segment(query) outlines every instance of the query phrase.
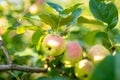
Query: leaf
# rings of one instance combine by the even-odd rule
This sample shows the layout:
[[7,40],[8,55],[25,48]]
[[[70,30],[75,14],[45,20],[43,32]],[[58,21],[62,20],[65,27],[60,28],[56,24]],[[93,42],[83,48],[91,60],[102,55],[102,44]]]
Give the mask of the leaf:
[[40,38],[43,34],[41,31],[37,31],[33,33],[35,34],[32,35],[32,43],[33,45],[38,43],[38,42]]
[[96,37],[96,34],[100,31],[98,30],[93,30],[95,31],[91,31],[87,33],[84,37],[84,40],[86,44],[91,45],[95,44],[96,42],[97,41],[95,35]]
[[103,23],[97,20],[96,20],[89,16],[80,16],[77,21],[78,24],[84,24],[82,23],[92,24],[103,25]]
[[90,80],[116,80],[115,77],[114,68],[115,70],[115,57],[111,56],[109,56],[107,57],[95,67],[95,71],[94,69],[92,76]]
[[45,77],[40,77],[36,80],[53,80],[51,78]]
[[35,30],[33,31],[39,30],[39,26],[22,26],[18,27],[16,32],[18,33],[16,34],[21,34],[25,32],[27,30]]
[[63,10],[60,14],[68,14],[72,12],[78,8],[82,3],[77,3],[79,4],[76,4],[73,6],[67,9]]
[[30,14],[26,14],[20,18],[19,21],[26,20],[26,19],[29,20],[33,20],[40,21],[39,16],[34,16]]
[[71,16],[69,16],[65,18],[61,18],[59,24],[59,26],[62,26],[67,24],[71,22],[73,18],[73,16],[69,15]]
[[68,26],[76,24],[77,20],[80,15],[82,11],[82,9],[81,8],[77,8],[77,9],[73,11],[71,15],[73,16],[73,17],[72,21],[68,24],[66,25]]
[[50,14],[42,14],[40,15],[39,15],[43,22],[44,22],[48,25],[51,26],[51,27],[53,30],[57,27],[58,23],[58,17],[56,15]]
[[18,27],[16,31],[18,33],[16,34],[21,34],[25,32],[26,30],[26,29],[23,25],[22,27]]
[[106,47],[108,47],[108,49],[111,45],[110,40],[109,42],[108,34],[105,32],[101,32],[101,31],[97,33],[96,32],[95,38]]
[[71,79],[61,76],[56,76],[51,79],[53,80],[71,80]]
[[36,49],[38,52],[41,48],[42,49],[41,47],[42,45],[42,41],[45,36],[46,35],[41,35],[41,38],[40,36],[38,43],[37,41]]
[[119,80],[120,78],[120,68],[119,70],[120,66],[120,61],[119,63],[120,59],[120,53],[118,53],[114,56],[108,56],[96,66],[93,72],[92,76],[90,80]]
[[46,3],[58,12],[61,12],[63,9],[60,5],[50,2],[48,2]]
[[111,29],[113,29],[116,25],[118,21],[118,12],[116,6],[110,1],[105,3],[104,0],[90,0],[89,5],[91,11],[95,18],[97,18],[99,20],[104,22],[108,24],[108,28]]
[[116,42],[114,43],[120,44],[120,34],[116,34],[118,35],[115,35],[114,41]]

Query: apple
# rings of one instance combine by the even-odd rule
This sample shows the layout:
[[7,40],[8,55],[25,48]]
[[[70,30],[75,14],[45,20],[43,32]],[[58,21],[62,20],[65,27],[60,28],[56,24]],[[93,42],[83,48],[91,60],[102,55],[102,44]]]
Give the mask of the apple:
[[99,44],[97,44],[93,46],[89,49],[88,54],[91,60],[95,63],[97,63],[104,59],[107,55],[110,55],[110,51],[109,53],[108,49],[106,49],[103,45]]
[[4,17],[0,17],[0,35],[4,34],[6,31],[8,27],[8,22],[6,18]]
[[82,60],[77,63],[76,64],[74,68],[75,76],[81,80],[89,80],[90,77],[94,68],[94,67],[93,63],[89,60],[88,59],[84,59]]
[[75,63],[82,59],[82,49],[80,45],[76,42],[74,41],[70,41],[72,42],[68,42],[66,48],[66,49],[61,60],[61,62],[65,64],[66,67],[71,67],[75,65]]
[[48,36],[47,34],[43,40],[42,45],[42,51],[48,56],[57,56],[61,55],[64,51],[66,47],[66,41],[60,36],[56,34],[48,34]]
[[29,9],[29,11],[31,14],[35,14],[39,13],[39,6],[36,4],[32,4]]
[[45,0],[35,0],[35,3],[30,6],[29,11],[30,13],[34,15],[40,13],[44,13],[45,11]]

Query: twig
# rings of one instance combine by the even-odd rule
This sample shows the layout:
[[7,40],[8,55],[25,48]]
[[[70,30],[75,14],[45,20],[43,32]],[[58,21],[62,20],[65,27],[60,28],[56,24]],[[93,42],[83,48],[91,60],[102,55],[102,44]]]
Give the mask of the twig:
[[12,61],[8,53],[8,52],[4,46],[1,35],[0,37],[0,46],[4,53],[6,57],[9,64],[12,64]]
[[36,73],[47,72],[47,68],[35,68],[26,66],[22,66],[13,64],[9,64],[7,65],[0,65],[0,71],[5,71],[14,70],[27,72]]
[[7,65],[0,65],[0,71],[4,71],[13,70],[21,71],[34,73],[47,72],[47,67],[45,68],[36,68],[25,66],[23,66],[12,64],[12,61],[9,55],[7,50],[6,49],[3,44],[2,38],[0,35],[0,46],[6,56],[8,63]]

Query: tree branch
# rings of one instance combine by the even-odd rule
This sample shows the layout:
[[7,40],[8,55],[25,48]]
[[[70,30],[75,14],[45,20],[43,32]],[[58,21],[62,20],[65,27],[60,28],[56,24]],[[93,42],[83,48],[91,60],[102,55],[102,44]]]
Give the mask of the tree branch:
[[12,61],[8,53],[8,52],[4,46],[1,35],[0,37],[0,46],[4,53],[6,57],[9,64],[12,64]]
[[26,66],[22,66],[13,64],[9,64],[7,65],[0,65],[0,72],[3,71],[14,70],[27,72],[36,73],[47,72],[47,68],[35,68]]
[[34,73],[47,72],[47,68],[49,67],[45,66],[45,68],[35,68],[26,66],[22,66],[14,64],[12,64],[12,61],[7,50],[6,49],[3,44],[2,38],[0,35],[0,46],[4,53],[7,59],[8,63],[7,65],[0,65],[0,71],[4,71],[13,70],[21,71]]

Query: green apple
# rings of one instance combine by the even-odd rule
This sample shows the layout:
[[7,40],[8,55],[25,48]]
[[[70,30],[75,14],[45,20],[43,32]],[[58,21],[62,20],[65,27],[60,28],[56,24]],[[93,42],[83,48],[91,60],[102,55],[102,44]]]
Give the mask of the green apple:
[[82,59],[82,49],[80,45],[76,42],[74,41],[70,41],[72,42],[68,42],[66,48],[66,49],[61,60],[61,62],[65,64],[66,67],[71,67],[75,65],[75,63]]
[[66,42],[61,36],[54,34],[48,34],[48,36],[47,34],[43,40],[42,45],[42,51],[48,56],[57,56],[61,55],[64,51],[66,47]]
[[74,69],[75,75],[75,76],[81,80],[89,80],[90,77],[92,73],[94,66],[92,62],[86,59],[84,59],[82,60],[77,63],[76,64]]
[[95,64],[99,62],[104,59],[107,55],[110,55],[110,51],[109,53],[108,49],[106,49],[103,45],[99,44],[95,44],[97,45],[92,46],[89,50],[88,54],[90,58]]

